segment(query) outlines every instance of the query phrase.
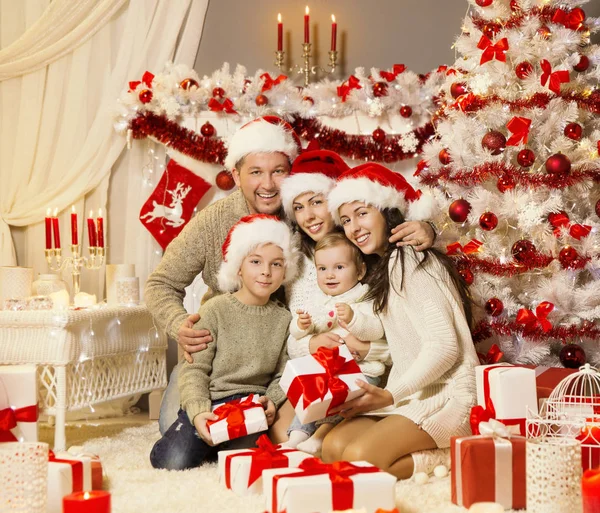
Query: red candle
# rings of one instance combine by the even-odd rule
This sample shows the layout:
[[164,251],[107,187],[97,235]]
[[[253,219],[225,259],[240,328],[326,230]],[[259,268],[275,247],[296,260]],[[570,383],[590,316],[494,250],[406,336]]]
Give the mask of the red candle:
[[89,218],[88,216],[87,222],[89,247],[93,247],[97,246],[97,241],[96,228],[93,217],[93,211],[90,211]]
[[51,210],[47,209],[45,220],[45,249],[52,249],[52,227]]
[[278,17],[278,26],[277,47],[277,51],[282,51],[283,49],[283,27],[281,15],[279,12]]
[[582,480],[582,487],[583,509],[583,513],[596,513],[600,512],[600,469],[589,469],[584,472]]
[[337,25],[335,17],[336,16],[332,14],[331,19],[332,19],[331,40],[331,51],[336,51],[337,41]]
[[81,491],[70,494],[63,497],[63,513],[111,513],[111,507],[110,492],[99,490],[93,490],[91,491]]
[[309,31],[309,9],[307,5],[305,9],[304,22],[304,43],[308,44],[310,42]]
[[57,209],[55,208],[53,217],[52,218],[53,235],[54,241],[54,248],[56,249],[61,249],[60,234],[59,221],[57,215]]
[[99,209],[97,220],[97,238],[98,246],[102,248],[104,248],[104,228],[102,215],[102,211],[103,210]]
[[74,205],[72,206],[71,219],[71,244],[73,245],[77,245],[78,243],[77,216],[77,213],[76,213]]

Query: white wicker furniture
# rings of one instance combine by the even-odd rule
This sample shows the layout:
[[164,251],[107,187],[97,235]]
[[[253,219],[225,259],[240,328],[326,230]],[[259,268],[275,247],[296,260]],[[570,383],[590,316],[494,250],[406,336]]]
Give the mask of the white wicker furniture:
[[167,343],[165,334],[158,332],[146,307],[142,305],[127,307],[101,305],[91,309],[60,311],[0,311],[0,365],[13,364],[36,364],[38,368],[40,409],[42,413],[55,416],[55,450],[66,449],[65,430],[66,410],[74,410],[98,403],[164,388],[166,384],[166,353]]

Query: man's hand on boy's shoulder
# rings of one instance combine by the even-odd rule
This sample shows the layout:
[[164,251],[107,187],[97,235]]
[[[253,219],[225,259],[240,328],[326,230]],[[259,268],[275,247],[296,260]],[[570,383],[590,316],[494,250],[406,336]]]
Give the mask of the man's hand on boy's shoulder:
[[265,411],[265,415],[267,420],[268,427],[272,425],[275,419],[276,412],[276,408],[273,402],[269,398],[265,396],[260,396],[259,401],[262,405]]
[[206,412],[198,414],[194,418],[194,425],[198,434],[202,440],[206,443],[211,446],[215,445],[212,440],[212,438],[208,429],[207,421],[212,420],[218,420],[218,416],[212,412]]
[[200,320],[200,316],[198,313],[189,315],[187,319],[182,324],[178,331],[178,343],[184,352],[184,357],[188,363],[193,363],[193,359],[191,355],[193,353],[206,349],[209,342],[212,342],[212,337],[209,331],[204,329],[200,330],[194,329],[193,326]]

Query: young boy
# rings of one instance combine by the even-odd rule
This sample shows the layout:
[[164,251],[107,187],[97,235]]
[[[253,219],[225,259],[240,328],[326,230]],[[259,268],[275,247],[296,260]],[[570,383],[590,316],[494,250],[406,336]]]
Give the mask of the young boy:
[[[385,371],[385,363],[390,356],[380,319],[374,314],[372,302],[360,301],[369,289],[359,282],[366,275],[366,265],[359,249],[341,233],[333,232],[320,239],[315,248],[315,264],[317,272],[317,282],[321,293],[316,292],[311,303],[304,306],[304,310],[298,310],[292,319],[290,326],[290,334],[296,340],[319,333],[334,332],[343,338],[350,333],[363,342],[371,341],[370,349],[365,359],[358,363],[361,370],[371,384],[378,384],[379,378]],[[289,430],[289,441],[283,445],[287,447],[296,447],[300,450],[316,455],[320,454],[323,438],[342,418],[338,416],[330,416],[315,423],[302,425],[296,416]]]
[[214,459],[218,450],[252,447],[259,435],[253,434],[214,446],[206,422],[217,418],[211,407],[251,394],[259,394],[269,425],[273,422],[277,408],[287,399],[278,383],[287,359],[286,342],[291,315],[285,308],[270,300],[270,296],[284,283],[291,281],[295,275],[298,252],[290,231],[285,223],[270,215],[257,214],[244,217],[231,229],[223,246],[223,260],[218,277],[220,289],[228,292],[212,299],[202,306],[199,313],[201,318],[196,327],[209,330],[213,338],[207,349],[193,354],[193,363],[183,362],[179,378],[181,408],[177,419],[153,447],[150,457],[153,467],[180,470],[196,467],[209,459]]

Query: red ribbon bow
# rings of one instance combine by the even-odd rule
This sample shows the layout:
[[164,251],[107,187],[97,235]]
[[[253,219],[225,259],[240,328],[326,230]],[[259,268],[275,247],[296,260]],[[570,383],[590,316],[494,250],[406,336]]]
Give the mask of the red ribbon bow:
[[503,353],[497,344],[493,344],[485,355],[481,353],[477,353],[481,364],[484,365],[488,364],[488,365],[497,363],[503,357]]
[[523,144],[527,144],[528,140],[529,131],[531,123],[531,119],[515,116],[506,124],[507,128],[512,134],[507,142],[507,146],[517,146],[522,143]]
[[570,80],[569,71],[563,70],[552,72],[551,65],[548,60],[544,59],[540,63],[543,73],[541,77],[541,85],[545,86],[548,81],[548,88],[556,94],[560,94],[561,83],[568,83]]
[[234,104],[229,98],[225,99],[222,104],[217,100],[215,98],[211,98],[208,103],[209,109],[214,112],[224,112],[232,114],[238,114],[233,108]]
[[441,65],[437,68],[436,72],[441,73],[447,71],[448,67],[447,65]]
[[334,408],[344,403],[348,394],[348,385],[337,375],[360,373],[360,369],[354,360],[347,360],[339,354],[339,347],[332,348],[321,347],[312,356],[324,369],[323,373],[296,376],[290,385],[287,396],[294,408],[302,396],[304,406],[323,399],[327,393],[331,391],[332,399],[327,414]]
[[471,254],[479,252],[480,247],[484,244],[476,239],[473,239],[463,247],[458,241],[447,246],[447,255],[454,255],[460,252],[464,254]]
[[244,411],[254,408],[259,408],[263,409],[262,405],[253,401],[254,394],[250,394],[245,400],[238,399],[225,403],[217,407],[213,412],[219,419],[206,421],[209,429],[211,425],[221,420],[226,419],[228,435],[230,440],[248,435],[245,423],[245,416]]
[[397,76],[398,75],[402,73],[406,70],[406,66],[403,64],[394,64],[391,72],[387,71],[380,71],[380,76],[386,80],[386,81],[390,82],[394,81]]
[[380,469],[372,466],[366,467],[357,466],[349,462],[343,461],[335,462],[331,464],[327,464],[316,458],[308,458],[301,462],[299,468],[303,471],[298,473],[277,475],[273,477],[272,506],[272,512],[278,513],[277,496],[278,482],[282,479],[291,479],[323,474],[328,474],[332,485],[332,510],[337,511],[352,509],[354,502],[354,488],[353,483],[350,477],[354,475],[380,472]]
[[129,84],[129,90],[130,92],[135,90],[139,84],[143,83],[149,88],[151,88],[154,75],[148,71],[146,71],[143,75],[142,80],[140,81],[130,81]]
[[275,86],[286,80],[288,77],[284,75],[280,75],[275,79],[272,78],[269,73],[265,73],[260,76],[260,78],[265,80],[261,90],[263,92],[267,91],[271,89]]
[[546,301],[539,304],[536,308],[535,314],[532,310],[522,308],[517,312],[516,322],[524,326],[524,334],[528,334],[535,330],[538,326],[546,333],[552,329],[552,325],[547,317],[555,307],[552,303]]
[[71,466],[72,476],[72,488],[71,492],[83,491],[84,479],[84,473],[83,462],[79,460],[63,459],[57,458],[55,454],[52,450],[49,450],[49,462],[69,464]]
[[496,59],[502,62],[506,62],[506,57],[505,53],[509,48],[509,46],[507,38],[503,38],[494,45],[491,40],[484,35],[483,34],[478,43],[477,47],[483,51],[480,61],[480,65],[481,65],[495,58]]
[[18,441],[11,431],[16,427],[18,422],[37,422],[39,415],[39,409],[38,404],[14,409],[10,407],[0,410],[0,442],[9,442]]
[[348,80],[348,81],[343,83],[342,85],[337,88],[337,92],[338,96],[342,98],[342,102],[345,102],[349,93],[354,89],[362,89],[359,79],[355,75],[351,75]]
[[565,27],[574,30],[581,30],[586,17],[585,13],[582,9],[578,8],[573,9],[569,13],[560,8],[558,8],[552,18],[552,22],[557,24],[561,24]]

